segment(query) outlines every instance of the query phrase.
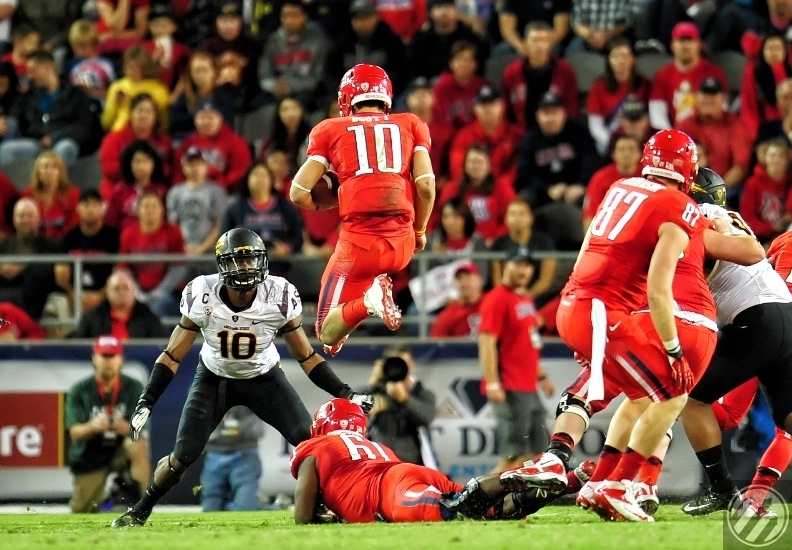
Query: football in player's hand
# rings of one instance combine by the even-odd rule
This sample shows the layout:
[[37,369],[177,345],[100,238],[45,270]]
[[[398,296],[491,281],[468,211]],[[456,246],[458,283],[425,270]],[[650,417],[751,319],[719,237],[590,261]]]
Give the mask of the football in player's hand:
[[321,209],[326,209],[333,208],[338,206],[338,197],[339,181],[338,176],[334,171],[328,170],[316,184],[311,191],[311,196],[314,203]]

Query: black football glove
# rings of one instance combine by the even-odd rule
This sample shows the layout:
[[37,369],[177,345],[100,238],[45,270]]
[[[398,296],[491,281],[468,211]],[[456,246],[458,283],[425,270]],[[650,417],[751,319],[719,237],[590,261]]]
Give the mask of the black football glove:
[[135,409],[130,419],[131,439],[137,441],[144,429],[151,412],[153,405],[145,399],[141,397],[136,404]]

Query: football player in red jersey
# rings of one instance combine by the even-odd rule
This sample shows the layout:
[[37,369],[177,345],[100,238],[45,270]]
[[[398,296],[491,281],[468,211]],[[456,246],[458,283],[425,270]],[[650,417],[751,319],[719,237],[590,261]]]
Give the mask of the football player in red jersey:
[[454,519],[459,515],[479,519],[517,519],[537,509],[532,503],[537,499],[530,492],[510,493],[500,484],[497,474],[471,480],[466,487],[452,481],[439,471],[420,465],[400,461],[389,447],[367,439],[366,415],[359,406],[346,399],[331,399],[314,412],[310,439],[299,444],[292,453],[290,460],[292,474],[297,480],[294,515],[296,524],[342,521],[349,523],[442,521]]
[[[295,204],[309,210],[339,206],[342,225],[338,242],[323,275],[315,329],[327,352],[335,355],[356,326],[369,316],[379,316],[390,330],[397,330],[401,324],[401,312],[392,298],[392,283],[387,274],[405,268],[415,252],[423,250],[426,244],[426,228],[435,198],[435,179],[429,155],[430,139],[428,125],[411,113],[390,114],[392,99],[392,86],[387,73],[376,65],[358,64],[346,72],[339,86],[338,99],[341,117],[323,121],[313,129],[309,137],[308,158],[293,179],[290,195]],[[316,204],[310,192],[331,165],[337,172],[340,184],[337,204]]]
[[[620,437],[629,443],[617,463],[607,465],[610,471],[594,492],[591,501],[594,510],[610,520],[653,521],[640,507],[621,480],[633,479],[658,445],[683,408],[697,373],[684,358],[674,313],[673,278],[679,261],[692,239],[698,239],[705,227],[698,207],[687,194],[697,175],[698,162],[695,144],[686,134],[673,130],[657,132],[645,145],[641,162],[642,178],[628,178],[613,184],[592,221],[569,281],[563,290],[557,318],[559,333],[567,345],[592,365],[588,401],[602,400],[605,392],[603,373],[629,398],[614,418],[609,431],[624,430]],[[539,459],[502,475],[503,483],[537,482],[553,489],[566,484],[566,469],[561,459],[553,453],[544,453]],[[633,315],[644,303],[648,304],[651,327],[648,333]],[[638,418],[635,429],[626,417],[630,414]]]

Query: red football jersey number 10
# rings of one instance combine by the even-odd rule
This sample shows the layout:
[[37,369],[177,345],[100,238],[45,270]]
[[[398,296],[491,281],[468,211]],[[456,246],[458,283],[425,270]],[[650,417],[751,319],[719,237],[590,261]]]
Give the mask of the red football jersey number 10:
[[393,123],[377,123],[372,126],[360,125],[347,126],[347,130],[354,133],[359,167],[355,174],[357,176],[374,173],[370,156],[369,146],[372,136],[375,155],[375,162],[377,170],[381,173],[401,173],[403,164],[400,129],[398,125]]

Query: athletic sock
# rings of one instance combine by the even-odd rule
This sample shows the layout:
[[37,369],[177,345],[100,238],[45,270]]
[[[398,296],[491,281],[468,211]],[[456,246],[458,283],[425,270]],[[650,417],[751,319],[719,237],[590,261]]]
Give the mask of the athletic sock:
[[342,305],[342,317],[345,324],[349,327],[355,327],[369,317],[368,310],[364,303],[363,297],[351,300]]
[[704,468],[710,486],[715,492],[722,493],[732,493],[735,489],[734,484],[731,479],[725,460],[721,446],[719,445],[696,453],[697,458]]
[[663,462],[657,456],[653,455],[647,459],[647,461],[641,468],[638,473],[638,481],[650,485],[657,485]]
[[594,472],[588,482],[595,483],[600,482],[607,478],[619,462],[622,455],[622,452],[615,448],[605,444],[601,452]]
[[142,496],[139,501],[135,504],[133,508],[138,511],[141,511],[147,514],[150,513],[153,507],[158,501],[163,496],[167,493],[169,489],[160,487],[152,482]]
[[606,479],[613,481],[632,480],[635,478],[641,468],[646,463],[647,458],[639,453],[628,447],[625,453],[622,454],[620,460],[611,473]]
[[574,448],[574,442],[572,437],[568,434],[564,432],[559,432],[552,435],[548,446],[546,452],[557,456],[563,463],[566,470],[569,470],[569,461]]
[[773,487],[780,477],[780,473],[767,467],[759,466],[752,480],[750,490],[745,493],[745,498],[750,498],[758,502],[763,502],[769,490]]

